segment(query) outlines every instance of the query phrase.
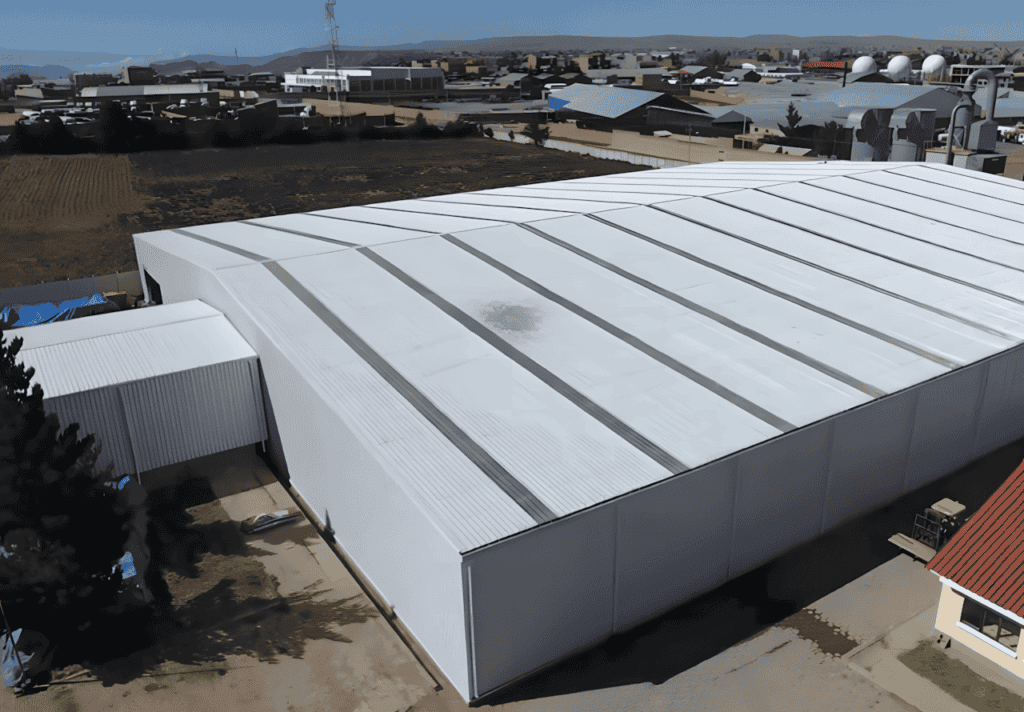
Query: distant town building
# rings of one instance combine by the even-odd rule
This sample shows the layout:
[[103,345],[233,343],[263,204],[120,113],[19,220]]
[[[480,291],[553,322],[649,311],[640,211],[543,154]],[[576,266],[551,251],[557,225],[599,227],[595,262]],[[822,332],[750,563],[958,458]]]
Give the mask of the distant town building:
[[150,67],[130,66],[122,69],[120,84],[141,85],[153,85],[158,83],[158,75],[156,71]]
[[444,90],[444,70],[440,67],[353,67],[334,70],[304,68],[298,72],[284,74],[284,91],[289,92],[324,92],[335,86],[336,81],[341,92],[367,92]]
[[949,67],[949,81],[962,87],[965,83],[967,78],[975,71],[981,69],[987,69],[998,75],[1013,67],[1006,65],[987,65],[965,64],[954,64]]
[[86,87],[106,86],[115,82],[116,76],[109,74],[99,74],[75,73],[73,76],[73,84],[76,90],[80,90]]

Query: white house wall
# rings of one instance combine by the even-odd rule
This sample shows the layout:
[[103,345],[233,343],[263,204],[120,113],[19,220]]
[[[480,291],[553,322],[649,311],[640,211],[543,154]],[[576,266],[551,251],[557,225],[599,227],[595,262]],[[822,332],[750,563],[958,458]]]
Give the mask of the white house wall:
[[470,697],[460,558],[457,551],[335,415],[243,305],[212,272],[199,268],[142,241],[135,241],[140,263],[160,284],[165,302],[200,299],[221,311],[259,355],[292,485],[322,520],[329,510],[336,538],[372,586],[379,591],[461,695]]

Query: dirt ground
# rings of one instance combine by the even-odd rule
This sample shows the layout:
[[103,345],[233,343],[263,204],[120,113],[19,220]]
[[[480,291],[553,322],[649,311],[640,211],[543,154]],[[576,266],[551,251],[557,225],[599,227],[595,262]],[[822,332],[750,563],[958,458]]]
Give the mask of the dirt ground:
[[1024,710],[1024,699],[991,681],[980,676],[960,661],[952,659],[933,647],[930,641],[924,641],[914,649],[899,656],[901,662],[916,673],[933,682],[963,704],[979,712],[999,712],[1011,710]]
[[137,270],[131,234],[138,232],[508,186],[641,170],[640,166],[479,138],[429,141],[338,142],[299,146],[271,145],[246,148],[153,152],[126,155],[18,156],[0,158],[0,246],[5,258],[0,273],[0,288]]

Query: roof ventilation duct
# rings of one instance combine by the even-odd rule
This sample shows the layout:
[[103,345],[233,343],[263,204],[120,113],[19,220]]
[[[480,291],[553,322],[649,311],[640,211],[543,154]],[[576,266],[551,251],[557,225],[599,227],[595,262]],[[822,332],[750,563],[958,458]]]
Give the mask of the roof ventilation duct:
[[852,129],[851,161],[885,161],[889,153],[889,122],[893,111],[889,109],[861,109],[850,112],[846,121],[846,129]]
[[924,109],[904,108],[894,110],[890,124],[892,140],[889,161],[910,162],[923,161],[925,157],[925,145],[933,136],[935,125],[935,109]]

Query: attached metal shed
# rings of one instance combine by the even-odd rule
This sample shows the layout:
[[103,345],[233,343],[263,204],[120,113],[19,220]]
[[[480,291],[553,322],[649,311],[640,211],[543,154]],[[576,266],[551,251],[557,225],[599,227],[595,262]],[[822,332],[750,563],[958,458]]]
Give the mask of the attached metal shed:
[[135,235],[139,266],[169,302],[199,299],[221,310],[260,357],[293,484],[323,519],[328,512],[338,540],[464,697],[471,700],[662,613],[1024,435],[1024,261],[1024,187],[1014,182],[935,164],[821,162],[708,164],[498,189]]
[[21,328],[11,336],[24,339],[19,359],[37,370],[32,382],[42,386],[46,411],[59,415],[62,429],[72,422],[80,423],[80,436],[91,432],[103,443],[98,465],[114,464],[115,472],[137,474],[159,467],[268,440],[256,354],[219,311],[197,300]]

